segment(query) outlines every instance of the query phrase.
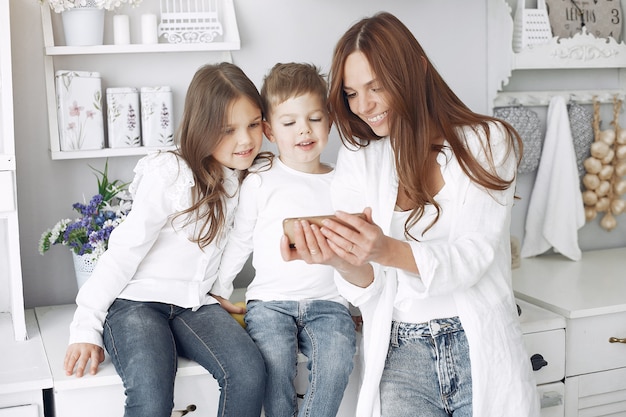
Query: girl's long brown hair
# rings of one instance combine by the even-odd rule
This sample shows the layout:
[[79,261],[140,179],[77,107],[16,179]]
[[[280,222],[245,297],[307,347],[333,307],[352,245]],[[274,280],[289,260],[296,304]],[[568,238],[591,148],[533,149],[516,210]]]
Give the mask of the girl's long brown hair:
[[219,64],[203,66],[196,72],[188,88],[181,123],[177,131],[178,153],[187,163],[193,172],[195,184],[192,190],[192,206],[175,216],[188,215],[187,224],[197,223],[196,232],[193,239],[201,248],[208,245],[219,236],[224,229],[226,218],[226,208],[225,203],[228,196],[223,184],[223,166],[212,155],[223,137],[224,127],[227,123],[228,110],[237,98],[246,97],[256,104],[261,112],[262,104],[260,95],[256,87],[240,68],[231,63],[219,63]]
[[[446,138],[463,171],[476,183],[491,190],[504,190],[511,186],[515,178],[502,179],[496,173],[490,151],[489,123],[496,121],[502,124],[508,133],[509,141],[509,152],[514,152],[516,143],[521,154],[522,144],[518,134],[511,126],[495,118],[473,112],[457,97],[433,66],[423,49],[409,29],[392,14],[381,12],[372,17],[363,19],[352,26],[340,39],[335,47],[330,73],[330,84],[329,103],[341,140],[359,148],[367,145],[370,141],[380,139],[367,124],[351,111],[344,90],[343,74],[347,56],[359,50],[367,59],[377,80],[386,93],[390,111],[389,115],[390,137],[400,184],[404,187],[413,208],[405,226],[405,234],[422,217],[426,204],[432,204],[439,214],[441,209],[427,188],[428,162],[431,152],[442,150],[434,141],[438,138]],[[466,126],[486,137],[485,151],[491,160],[490,170],[483,168],[468,150],[462,128]]]

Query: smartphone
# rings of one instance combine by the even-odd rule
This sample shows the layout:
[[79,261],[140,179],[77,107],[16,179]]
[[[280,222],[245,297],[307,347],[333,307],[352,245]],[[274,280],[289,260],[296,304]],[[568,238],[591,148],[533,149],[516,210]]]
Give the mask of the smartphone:
[[[287,218],[283,220],[283,226],[284,234],[288,237],[290,244],[289,243],[290,248],[295,248],[293,226],[294,222],[302,220],[307,220],[310,224],[314,224],[318,226],[318,227],[322,227],[322,221],[325,219],[330,219],[339,223],[349,228],[354,230],[354,228],[346,223],[340,220],[334,215],[321,215],[319,216],[307,216],[303,217]],[[362,213],[352,213],[364,220],[366,220],[366,216]]]

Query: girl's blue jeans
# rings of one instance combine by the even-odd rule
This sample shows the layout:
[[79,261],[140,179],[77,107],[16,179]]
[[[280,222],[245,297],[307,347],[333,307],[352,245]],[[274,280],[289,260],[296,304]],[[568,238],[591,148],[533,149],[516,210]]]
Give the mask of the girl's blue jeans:
[[202,306],[197,311],[168,304],[117,299],[110,308],[104,324],[104,343],[114,365],[124,384],[126,397],[124,417],[170,417],[173,406],[174,385],[178,355],[193,360],[208,370],[218,382],[221,390],[218,409],[218,417],[259,417],[265,388],[266,374],[263,359],[255,344],[245,331],[219,304]]
[[[355,351],[355,326],[347,307],[333,301],[315,300],[304,301],[248,301],[245,318],[248,332],[259,348],[265,360],[268,376],[264,404],[265,417],[335,417],[338,410],[353,367],[353,359]],[[309,384],[298,413],[297,395],[294,383],[297,371],[297,356],[299,351],[307,357],[307,367],[309,371]]]
[[468,342],[458,317],[432,320],[421,324],[393,322],[389,349],[380,385],[382,417],[412,417],[416,416],[427,417],[472,417],[472,382]]

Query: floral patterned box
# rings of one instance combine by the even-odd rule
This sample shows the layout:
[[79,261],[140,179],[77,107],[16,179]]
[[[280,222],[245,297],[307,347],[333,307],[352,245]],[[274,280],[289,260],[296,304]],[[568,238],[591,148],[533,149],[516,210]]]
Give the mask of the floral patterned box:
[[57,99],[57,109],[59,128],[60,147],[61,151],[68,151],[102,149],[104,145],[104,130],[103,125],[101,81],[100,74],[96,72],[72,71],[56,71],[55,76]]
[[141,104],[142,134],[142,140],[145,147],[165,147],[174,145],[174,134],[172,116],[172,93],[170,87],[165,86],[159,87],[142,87],[140,90]]
[[108,148],[138,147],[141,146],[141,136],[139,116],[139,94],[137,88],[129,87],[124,87],[120,88],[106,88],[107,101],[108,143]]

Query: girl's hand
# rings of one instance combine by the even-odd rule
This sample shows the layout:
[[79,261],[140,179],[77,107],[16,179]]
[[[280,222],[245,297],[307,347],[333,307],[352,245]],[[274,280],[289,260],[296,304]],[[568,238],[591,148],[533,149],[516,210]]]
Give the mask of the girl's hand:
[[100,346],[89,343],[75,343],[68,346],[64,360],[64,369],[67,375],[69,376],[73,374],[76,367],[76,377],[82,377],[89,361],[92,361],[88,372],[94,376],[97,372],[99,364],[104,361],[104,350]]
[[229,300],[219,296],[213,294],[209,294],[218,301],[223,309],[227,311],[228,313],[233,314],[245,314],[246,312],[246,308],[242,306],[239,306],[234,304]]

